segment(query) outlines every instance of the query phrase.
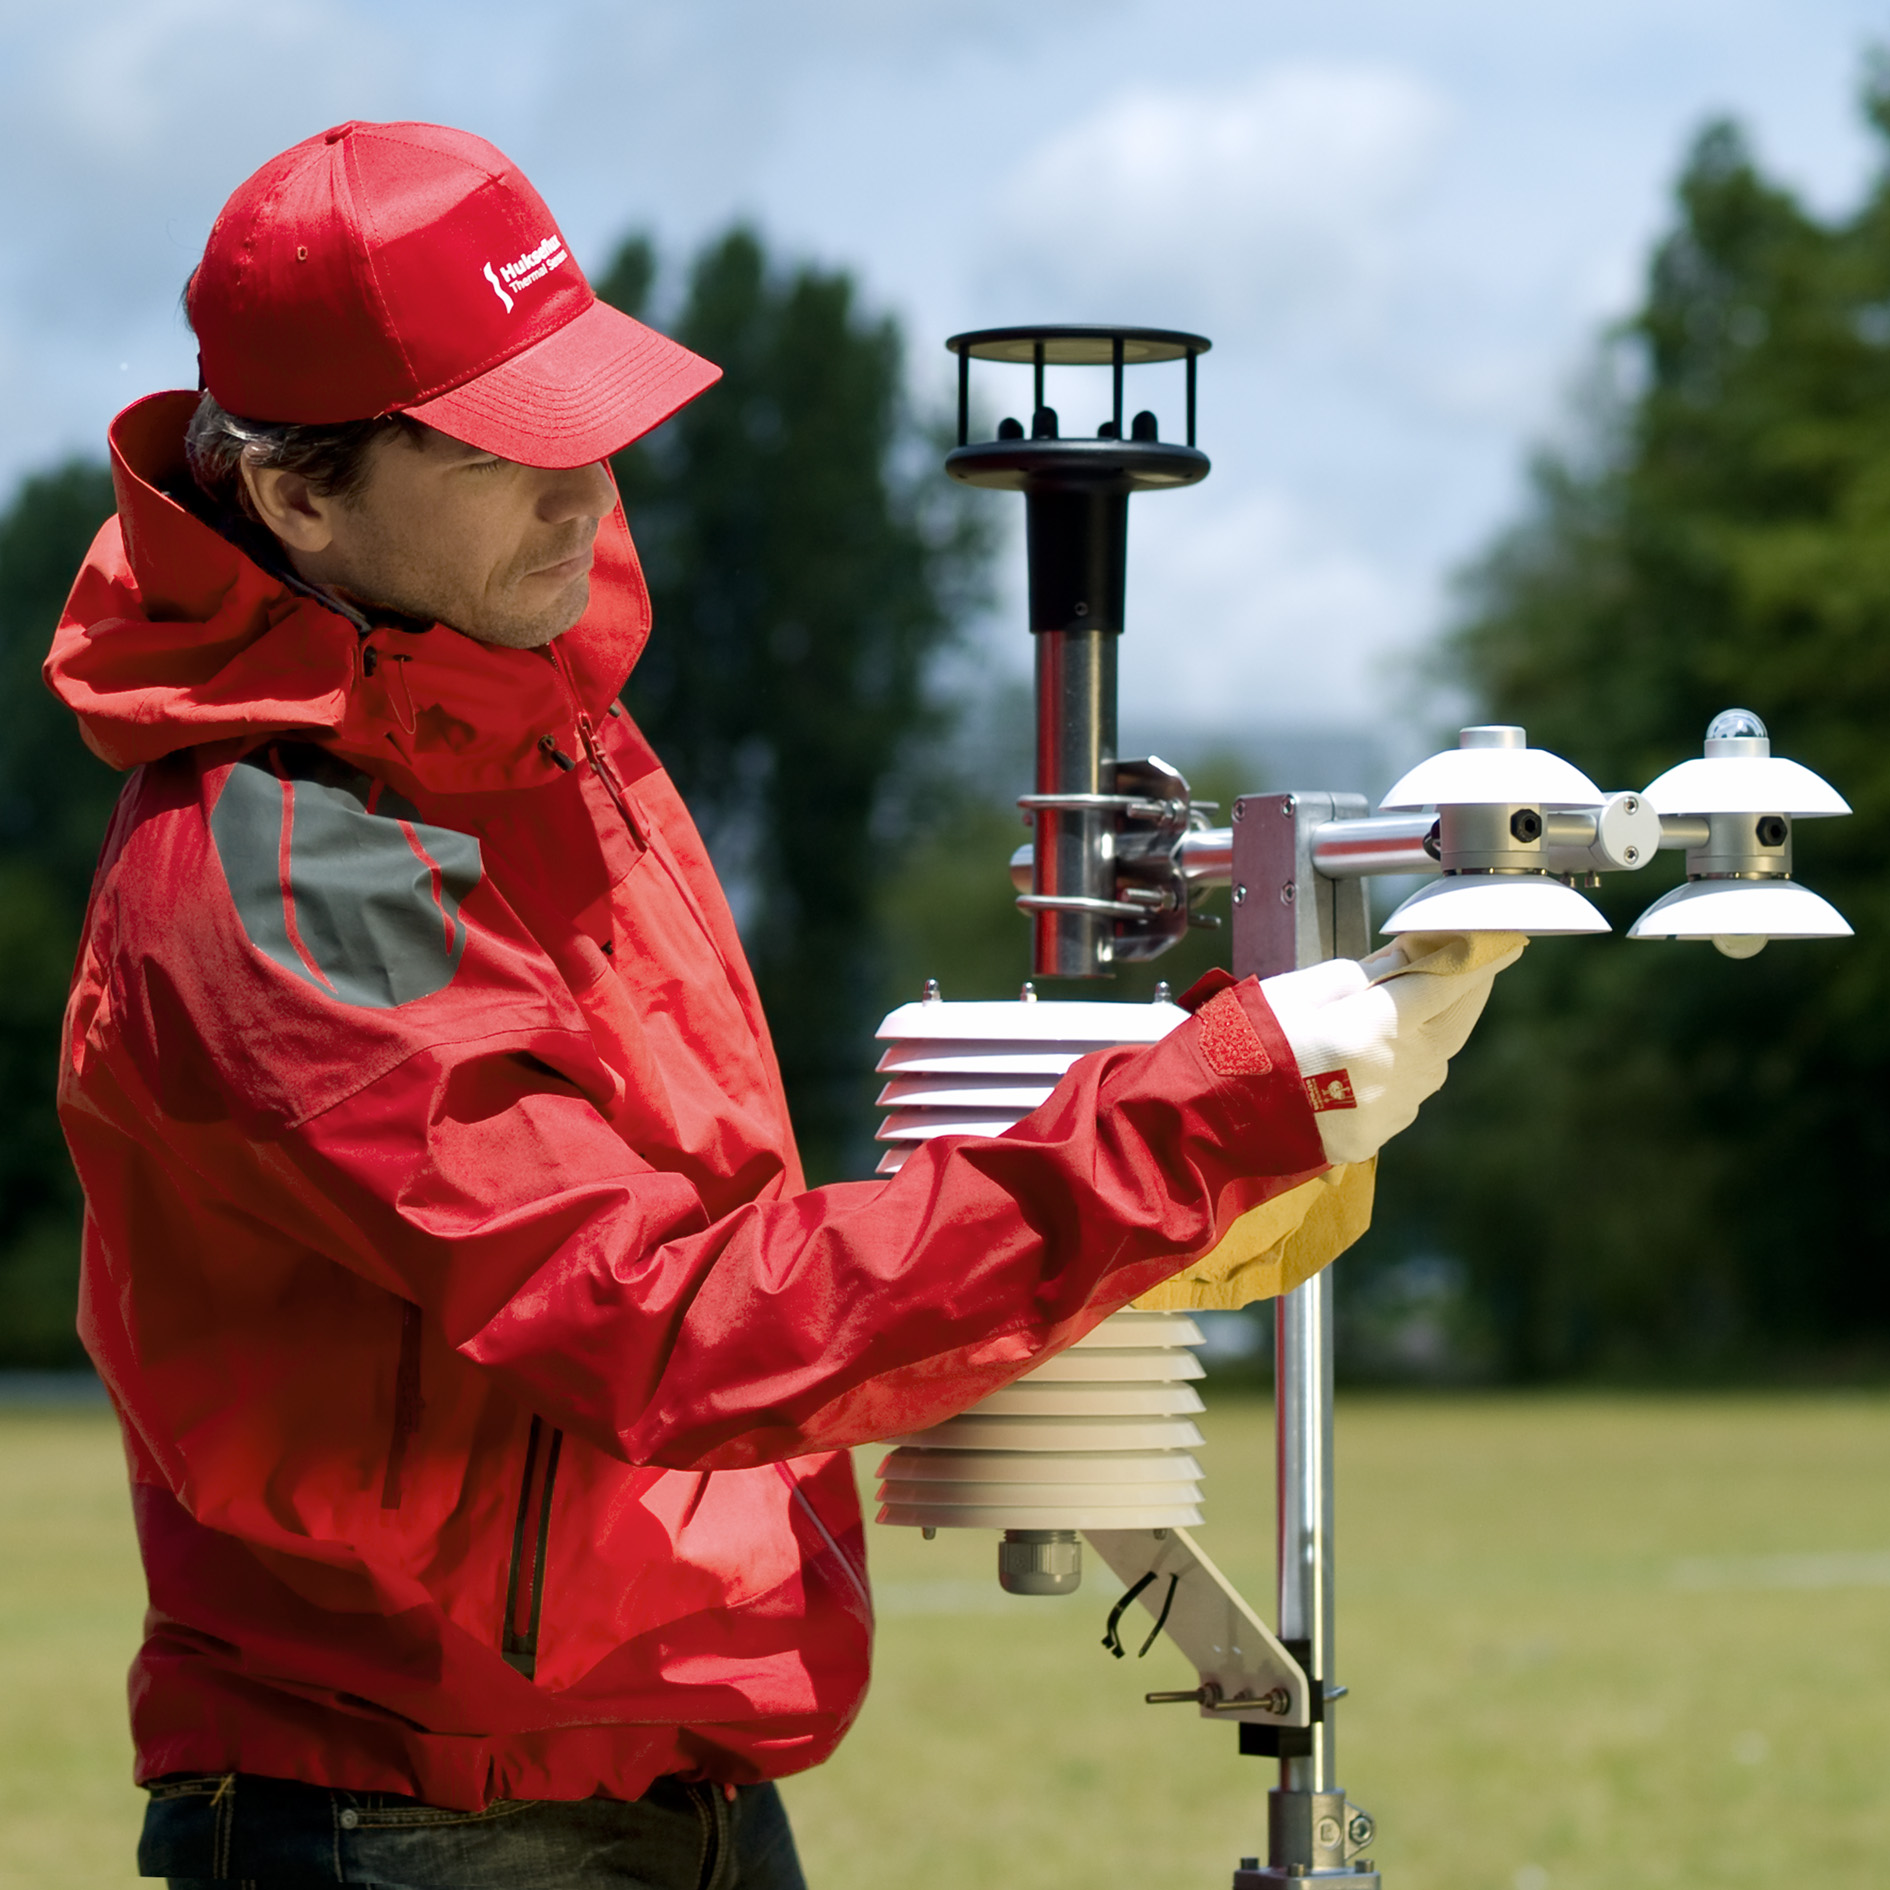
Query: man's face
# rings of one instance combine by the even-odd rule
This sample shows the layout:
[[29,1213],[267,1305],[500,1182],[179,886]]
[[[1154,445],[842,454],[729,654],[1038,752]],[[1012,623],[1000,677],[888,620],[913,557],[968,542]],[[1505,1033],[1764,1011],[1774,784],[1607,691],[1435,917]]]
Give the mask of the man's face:
[[540,647],[575,624],[588,602],[593,546],[599,523],[615,499],[602,465],[560,471],[532,468],[485,453],[428,428],[413,434],[394,430],[372,445],[365,480],[348,498],[314,493],[298,475],[245,468],[245,476],[265,522],[283,544],[300,576],[359,605],[383,606],[418,619],[445,623],[483,642],[517,648]]

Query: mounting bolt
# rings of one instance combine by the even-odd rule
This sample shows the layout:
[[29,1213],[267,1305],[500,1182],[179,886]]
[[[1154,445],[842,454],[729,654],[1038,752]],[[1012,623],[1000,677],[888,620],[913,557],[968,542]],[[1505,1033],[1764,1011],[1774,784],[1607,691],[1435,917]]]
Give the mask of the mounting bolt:
[[1362,1811],[1356,1811],[1351,1818],[1348,1830],[1348,1836],[1353,1844],[1361,1847],[1370,1843],[1375,1833],[1375,1824],[1370,1815]]
[[1533,808],[1519,808],[1511,816],[1509,826],[1513,838],[1523,844],[1532,844],[1540,839],[1543,831],[1543,820],[1541,814]]
[[1243,884],[1236,884],[1232,889],[1231,897],[1233,904],[1240,905],[1244,903],[1247,896],[1247,887]]
[[1757,824],[1756,833],[1760,845],[1769,848],[1783,846],[1789,831],[1786,821],[1777,814],[1761,817]]
[[1290,906],[1295,903],[1297,890],[1295,882],[1287,881],[1282,884],[1279,895],[1281,904]]
[[1282,815],[1291,819],[1297,812],[1297,804],[1296,797],[1290,794],[1282,797],[1280,808]]
[[1220,1703],[1222,1697],[1219,1685],[1213,1681],[1207,1681],[1195,1689],[1154,1691],[1144,1694],[1145,1702],[1150,1704],[1173,1703],[1192,1703],[1212,1707]]

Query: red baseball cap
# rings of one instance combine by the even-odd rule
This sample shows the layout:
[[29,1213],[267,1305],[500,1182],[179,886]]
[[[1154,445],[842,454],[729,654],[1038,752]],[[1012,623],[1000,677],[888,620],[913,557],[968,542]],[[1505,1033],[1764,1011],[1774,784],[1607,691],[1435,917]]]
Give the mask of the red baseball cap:
[[475,135],[431,124],[350,122],[300,143],[263,166],[225,203],[186,294],[205,385],[227,412],[277,423],[335,424],[402,412],[482,450],[539,467],[573,467],[599,461],[657,425],[719,378],[720,368],[596,298],[538,194],[503,153]]

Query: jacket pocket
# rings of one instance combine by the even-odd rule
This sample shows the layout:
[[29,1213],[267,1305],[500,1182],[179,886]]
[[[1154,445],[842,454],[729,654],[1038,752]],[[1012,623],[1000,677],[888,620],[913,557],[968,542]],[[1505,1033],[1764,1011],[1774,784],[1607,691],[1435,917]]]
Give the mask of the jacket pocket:
[[532,1416],[510,1560],[501,1641],[501,1653],[508,1664],[530,1680],[535,1674],[550,1521],[556,1474],[563,1432]]

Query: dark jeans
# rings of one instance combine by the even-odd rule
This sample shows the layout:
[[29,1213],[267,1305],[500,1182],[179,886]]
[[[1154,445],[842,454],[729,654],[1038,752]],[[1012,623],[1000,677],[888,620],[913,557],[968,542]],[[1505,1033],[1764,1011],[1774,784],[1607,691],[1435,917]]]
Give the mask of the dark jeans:
[[783,1803],[773,1784],[737,1787],[732,1799],[722,1786],[660,1778],[640,1800],[500,1801],[477,1813],[435,1808],[395,1794],[358,1793],[244,1774],[162,1780],[152,1784],[138,1859],[142,1876],[168,1878],[173,1890],[234,1883],[267,1890],[335,1883],[378,1886],[380,1890],[805,1890]]

